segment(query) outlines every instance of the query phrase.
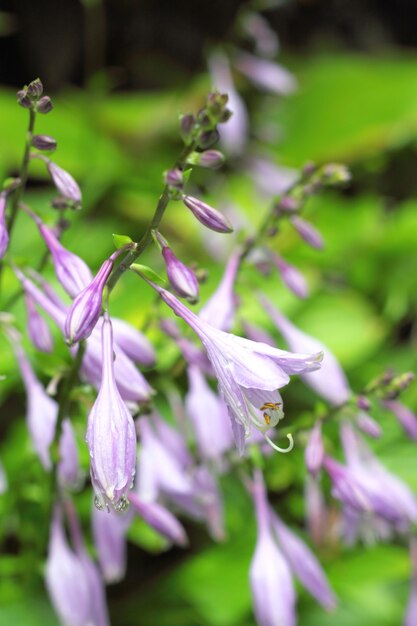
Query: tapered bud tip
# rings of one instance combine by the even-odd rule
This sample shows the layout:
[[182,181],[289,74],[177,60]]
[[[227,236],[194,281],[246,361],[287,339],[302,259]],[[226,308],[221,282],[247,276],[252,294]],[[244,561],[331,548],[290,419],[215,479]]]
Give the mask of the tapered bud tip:
[[184,181],[183,172],[179,168],[176,168],[166,171],[164,177],[166,184],[175,189],[182,189]]
[[208,228],[217,232],[224,233],[229,233],[233,231],[233,227],[227,218],[215,209],[196,198],[190,196],[184,195],[183,200],[184,204],[189,208],[197,219]]
[[28,85],[27,89],[27,93],[29,97],[33,100],[37,100],[42,96],[43,92],[43,85],[40,79],[38,78],[37,78]]
[[57,148],[57,144],[56,140],[52,137],[48,135],[34,135],[32,139],[32,146],[37,149],[43,151],[53,151]]
[[220,151],[214,150],[206,150],[205,152],[199,153],[195,153],[195,156],[193,160],[195,164],[205,168],[215,169],[219,167],[224,163],[225,159],[224,155]]
[[50,112],[53,108],[53,105],[51,100],[48,96],[44,96],[38,101],[37,106],[37,111],[42,114],[46,114]]

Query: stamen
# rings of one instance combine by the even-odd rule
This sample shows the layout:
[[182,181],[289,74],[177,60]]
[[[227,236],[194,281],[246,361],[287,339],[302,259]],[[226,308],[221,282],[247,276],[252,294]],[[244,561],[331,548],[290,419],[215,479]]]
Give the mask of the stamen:
[[286,435],[289,441],[289,444],[287,448],[282,448],[276,445],[269,437],[265,432],[264,436],[266,440],[270,445],[273,448],[277,451],[281,453],[286,453],[290,452],[293,448],[294,446],[294,442],[293,437],[291,433],[289,433]]

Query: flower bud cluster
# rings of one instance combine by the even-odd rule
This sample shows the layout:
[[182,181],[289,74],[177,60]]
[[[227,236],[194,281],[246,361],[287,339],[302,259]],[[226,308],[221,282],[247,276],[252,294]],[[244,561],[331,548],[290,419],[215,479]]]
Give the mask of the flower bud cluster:
[[52,110],[53,106],[52,102],[49,96],[43,94],[43,85],[40,79],[38,77],[27,86],[17,92],[17,102],[23,107],[43,114],[47,114]]

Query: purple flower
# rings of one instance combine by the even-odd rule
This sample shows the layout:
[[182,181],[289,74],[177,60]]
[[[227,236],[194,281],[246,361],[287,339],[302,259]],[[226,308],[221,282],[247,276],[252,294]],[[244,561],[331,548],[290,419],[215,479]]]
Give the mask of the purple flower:
[[283,258],[276,254],[272,254],[273,261],[278,270],[283,281],[288,288],[298,297],[304,299],[308,297],[309,291],[308,286],[304,277],[298,269],[284,260]]
[[62,431],[60,437],[59,446],[60,460],[58,466],[58,475],[60,484],[64,487],[75,488],[79,486],[81,477],[78,454],[78,450],[73,429],[70,421],[67,417],[62,424]]
[[260,192],[270,197],[283,194],[297,179],[297,172],[293,170],[277,165],[268,158],[260,156],[254,156],[245,161],[248,173],[250,175]]
[[220,136],[221,142],[228,153],[234,155],[240,155],[244,149],[248,138],[249,130],[249,119],[245,104],[236,89],[233,82],[229,62],[226,56],[219,52],[212,54],[209,60],[209,66],[212,77],[213,83],[220,92],[228,94],[228,109],[232,112],[232,116],[228,122],[222,125],[220,131]]
[[307,373],[302,375],[304,382],[310,386],[313,390],[330,403],[337,406],[345,403],[350,398],[351,393],[347,379],[341,367],[336,359],[329,349],[316,339],[304,333],[296,327],[276,309],[266,297],[262,296],[261,301],[264,308],[276,325],[292,351],[322,352],[324,356],[320,371],[316,373]]
[[2,259],[6,253],[9,241],[9,236],[6,225],[6,216],[5,214],[7,198],[7,194],[4,190],[0,195],[0,259]]
[[197,303],[199,296],[199,286],[197,278],[194,272],[178,259],[173,252],[166,241],[158,231],[155,231],[155,236],[161,247],[162,256],[163,256],[169,281],[174,291],[180,296],[186,298],[192,303]]
[[253,494],[257,520],[258,533],[255,553],[250,566],[250,579],[256,619],[259,626],[296,626],[295,593],[291,573],[287,562],[280,551],[272,534],[270,512],[263,481],[258,477],[253,487]]
[[[250,423],[261,431],[267,441],[276,448],[267,435],[267,431],[275,426],[283,417],[281,397],[277,389],[289,383],[289,374],[297,374],[318,369],[322,357],[320,353],[311,355],[290,353],[218,330],[195,315],[177,299],[173,295],[156,285],[152,284],[167,305],[191,327],[203,343],[219,384],[219,388],[228,407],[238,439],[238,448],[243,452],[243,435],[248,436]],[[288,436],[291,450],[293,444],[292,437]]]
[[316,599],[322,606],[328,610],[335,609],[337,604],[336,598],[330,587],[323,570],[318,560],[304,542],[285,525],[275,513],[270,511],[273,528],[280,545],[282,551],[292,570],[302,584]]
[[233,231],[233,227],[227,218],[217,210],[195,197],[184,195],[182,198],[183,202],[190,210],[196,218],[199,221],[208,228],[219,233],[229,233]]
[[317,421],[311,431],[305,452],[305,463],[310,474],[315,475],[320,471],[323,462],[324,454],[324,446],[322,436],[322,431],[321,422]]
[[154,349],[152,345],[145,335],[144,335],[137,329],[126,321],[112,317],[113,330],[115,342],[126,355],[132,360],[144,366],[151,367],[155,365],[156,358]]
[[255,44],[257,52],[263,56],[269,57],[273,57],[277,54],[279,46],[278,37],[265,18],[261,15],[257,13],[247,12],[243,17],[242,25],[247,34],[252,38]]
[[170,541],[176,544],[183,546],[187,545],[188,541],[184,528],[174,515],[167,509],[156,502],[141,500],[137,494],[131,493],[128,497],[133,508],[138,515],[155,530],[164,536]]
[[109,624],[103,586],[97,568],[88,555],[83,544],[78,525],[70,520],[71,530],[76,531],[75,542],[75,552],[69,545],[64,530],[61,511],[56,509],[52,520],[45,576],[47,588],[56,612],[66,626],[105,626]]
[[112,270],[114,263],[115,253],[103,263],[91,283],[82,291],[76,296],[68,313],[65,324],[65,335],[70,345],[85,339],[91,334],[102,312],[102,301],[104,288]]
[[44,319],[39,313],[33,299],[30,295],[26,294],[25,300],[28,320],[27,323],[28,334],[34,346],[39,350],[46,353],[52,352],[53,348],[53,339],[48,325]]
[[74,178],[69,173],[48,159],[44,159],[47,165],[48,170],[55,186],[61,195],[69,200],[73,201],[76,205],[81,204],[82,198],[80,189]]
[[83,260],[63,247],[51,229],[44,225],[38,218],[34,217],[38,225],[39,230],[44,240],[52,255],[55,271],[57,278],[67,293],[72,297],[76,296],[91,283],[93,277],[90,270]]
[[92,526],[94,541],[100,566],[104,579],[108,583],[117,583],[123,579],[126,571],[126,531],[132,520],[132,516],[130,511],[124,512],[117,512],[113,510],[103,511],[94,506],[92,513]]
[[298,216],[294,216],[289,219],[302,239],[313,248],[320,249],[324,248],[324,243],[323,238],[320,232],[314,227],[310,223]]
[[237,69],[242,73],[252,82],[258,87],[267,91],[281,95],[287,95],[292,93],[297,87],[297,83],[293,75],[277,63],[257,57],[240,51],[235,61]]
[[407,407],[397,400],[388,400],[383,400],[383,406],[392,412],[398,420],[404,430],[411,439],[417,440],[417,416]]
[[209,322],[214,327],[220,330],[227,331],[233,326],[236,308],[236,297],[234,291],[234,286],[240,264],[241,256],[241,252],[237,251],[229,257],[222,279],[216,290],[198,314],[201,320]]
[[232,446],[233,436],[226,406],[220,397],[215,394],[208,384],[205,378],[198,367],[194,365],[188,367],[189,390],[185,399],[186,411],[192,422],[196,437],[197,445],[201,455],[205,459],[220,460],[222,455]]
[[361,411],[356,416],[356,423],[359,429],[366,434],[374,438],[378,438],[381,436],[382,432],[380,425],[371,417],[365,412]]
[[106,313],[102,327],[102,379],[100,389],[96,400],[89,414],[86,438],[89,448],[91,464],[91,478],[99,506],[110,505],[116,509],[123,509],[126,503],[127,495],[132,486],[135,471],[136,455],[136,435],[134,423],[130,413],[118,390],[115,378],[113,360],[113,347],[112,326],[109,318]]
[[317,476],[307,476],[307,481],[305,489],[306,517],[309,534],[316,545],[320,545],[323,540],[325,530],[327,526],[327,515],[323,496],[319,480]]
[[48,396],[42,384],[38,381],[17,337],[10,328],[9,334],[22,376],[25,388],[27,400],[27,405],[26,418],[29,432],[33,446],[40,459],[43,466],[47,471],[51,469],[51,461],[49,449],[54,439],[58,412],[58,404]]

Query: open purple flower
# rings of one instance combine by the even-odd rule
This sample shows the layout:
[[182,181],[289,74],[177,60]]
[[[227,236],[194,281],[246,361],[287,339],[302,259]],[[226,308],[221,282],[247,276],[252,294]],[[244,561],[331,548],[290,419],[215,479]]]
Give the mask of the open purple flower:
[[131,488],[135,472],[136,456],[136,435],[134,423],[130,413],[118,390],[115,378],[113,362],[113,341],[111,321],[106,313],[102,328],[102,379],[100,389],[96,400],[89,414],[86,438],[90,452],[91,464],[91,477],[97,500],[98,506],[110,505],[116,509],[123,509],[126,503],[127,495]]
[[275,446],[268,436],[267,431],[275,426],[283,417],[281,397],[277,389],[289,383],[289,374],[298,374],[315,370],[320,366],[322,354],[297,354],[284,351],[218,330],[194,314],[174,296],[159,286],[151,283],[168,306],[190,326],[202,341],[218,381],[220,390],[229,409],[239,451],[243,452],[245,436],[249,436],[251,423],[261,431],[267,441],[279,451],[289,451],[293,445],[292,437],[288,435],[290,446],[284,450]]

